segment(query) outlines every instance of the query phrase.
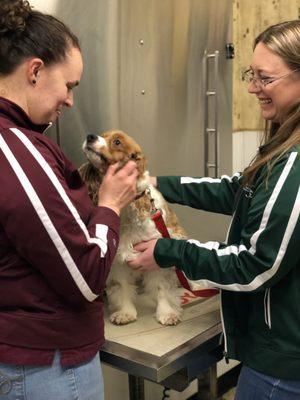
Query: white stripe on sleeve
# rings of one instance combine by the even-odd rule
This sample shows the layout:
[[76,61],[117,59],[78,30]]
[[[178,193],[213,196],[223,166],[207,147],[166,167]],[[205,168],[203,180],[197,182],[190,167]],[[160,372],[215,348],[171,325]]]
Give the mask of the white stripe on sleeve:
[[[261,274],[256,276],[249,284],[242,284],[236,283],[224,285],[209,280],[201,279],[194,282],[209,287],[216,287],[222,289],[236,291],[253,291],[270,279],[276,274],[285,255],[288,244],[299,218],[300,212],[300,186],[297,195],[288,222],[284,235],[275,260],[272,266],[267,270]],[[209,243],[201,243],[197,241],[187,241],[201,247],[216,251],[217,255],[221,257],[221,256],[234,254],[238,256],[242,251],[247,251],[254,255],[256,251],[256,247],[257,241],[260,235],[266,227],[272,210],[276,200],[298,155],[298,152],[292,152],[282,172],[265,208],[259,228],[252,236],[250,240],[251,246],[249,250],[243,245],[237,246],[231,245],[219,250],[216,242],[213,246]]]
[[195,183],[199,184],[207,182],[208,183],[219,183],[224,179],[229,181],[232,182],[233,178],[240,178],[241,176],[241,174],[240,173],[236,173],[231,177],[230,177],[226,175],[222,175],[221,178],[213,178],[207,177],[199,178],[185,177],[181,177],[180,182],[182,184],[186,184]]
[[53,171],[49,165],[41,154],[24,134],[19,130],[15,128],[9,129],[19,138],[39,164],[44,171],[47,175],[71,213],[84,234],[88,242],[96,244],[100,248],[101,252],[100,253],[102,258],[105,257],[107,250],[107,234],[108,230],[103,230],[103,228],[101,232],[103,236],[96,236],[95,238],[91,238],[87,229],[85,225],[80,217],[78,212],[72,203],[66,192]]
[[267,225],[271,212],[280,192],[288,175],[297,156],[297,152],[292,152],[282,172],[268,201],[264,211],[259,229],[254,233],[250,240],[251,246],[250,250],[251,254],[255,254],[257,241],[262,232],[264,231]]
[[64,244],[51,220],[37,194],[20,165],[4,140],[1,134],[0,137],[0,147],[15,173],[42,223],[61,257],[75,282],[84,297],[89,301],[94,301],[98,296],[92,292],[78,269],[68,250]]

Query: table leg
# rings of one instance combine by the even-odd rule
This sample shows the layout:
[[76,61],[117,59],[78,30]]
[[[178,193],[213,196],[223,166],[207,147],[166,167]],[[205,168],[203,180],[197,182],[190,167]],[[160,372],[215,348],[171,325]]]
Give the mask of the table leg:
[[131,375],[128,375],[129,385],[129,396],[130,400],[143,400],[145,399],[144,386],[144,380],[143,378]]
[[217,366],[215,363],[214,365],[204,372],[197,379],[198,383],[198,387],[197,400],[217,400],[218,395],[217,380]]

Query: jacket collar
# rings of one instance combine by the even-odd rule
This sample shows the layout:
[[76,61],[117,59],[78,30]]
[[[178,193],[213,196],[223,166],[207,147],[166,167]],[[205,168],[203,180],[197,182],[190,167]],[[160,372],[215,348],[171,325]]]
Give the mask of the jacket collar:
[[38,132],[42,133],[52,124],[35,124],[30,120],[28,116],[22,108],[16,104],[9,100],[2,97],[0,97],[0,116],[10,120],[14,122],[17,126],[21,127]]

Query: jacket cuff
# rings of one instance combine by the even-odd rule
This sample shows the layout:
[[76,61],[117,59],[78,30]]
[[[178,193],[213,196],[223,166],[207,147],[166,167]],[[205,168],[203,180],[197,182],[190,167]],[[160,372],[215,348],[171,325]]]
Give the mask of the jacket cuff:
[[111,209],[107,207],[99,206],[98,206],[94,208],[91,219],[90,223],[95,225],[100,223],[106,225],[116,233],[119,234],[120,224],[120,218],[116,212]]

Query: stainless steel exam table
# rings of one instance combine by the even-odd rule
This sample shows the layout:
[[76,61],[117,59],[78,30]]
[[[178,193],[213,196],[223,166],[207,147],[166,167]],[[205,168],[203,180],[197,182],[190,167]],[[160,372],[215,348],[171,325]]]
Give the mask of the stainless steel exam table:
[[154,319],[154,309],[142,299],[138,308],[139,317],[136,322],[123,326],[116,326],[110,323],[106,309],[105,316],[105,331],[106,341],[100,355],[101,361],[128,374],[129,380],[129,400],[144,400],[144,379],[155,382],[178,391],[184,390],[193,379],[198,379],[198,399],[217,399],[217,385],[216,364],[222,357],[222,350],[220,345],[221,327],[219,307],[219,295],[210,298],[193,301],[184,306],[181,323],[176,326],[162,326]]

